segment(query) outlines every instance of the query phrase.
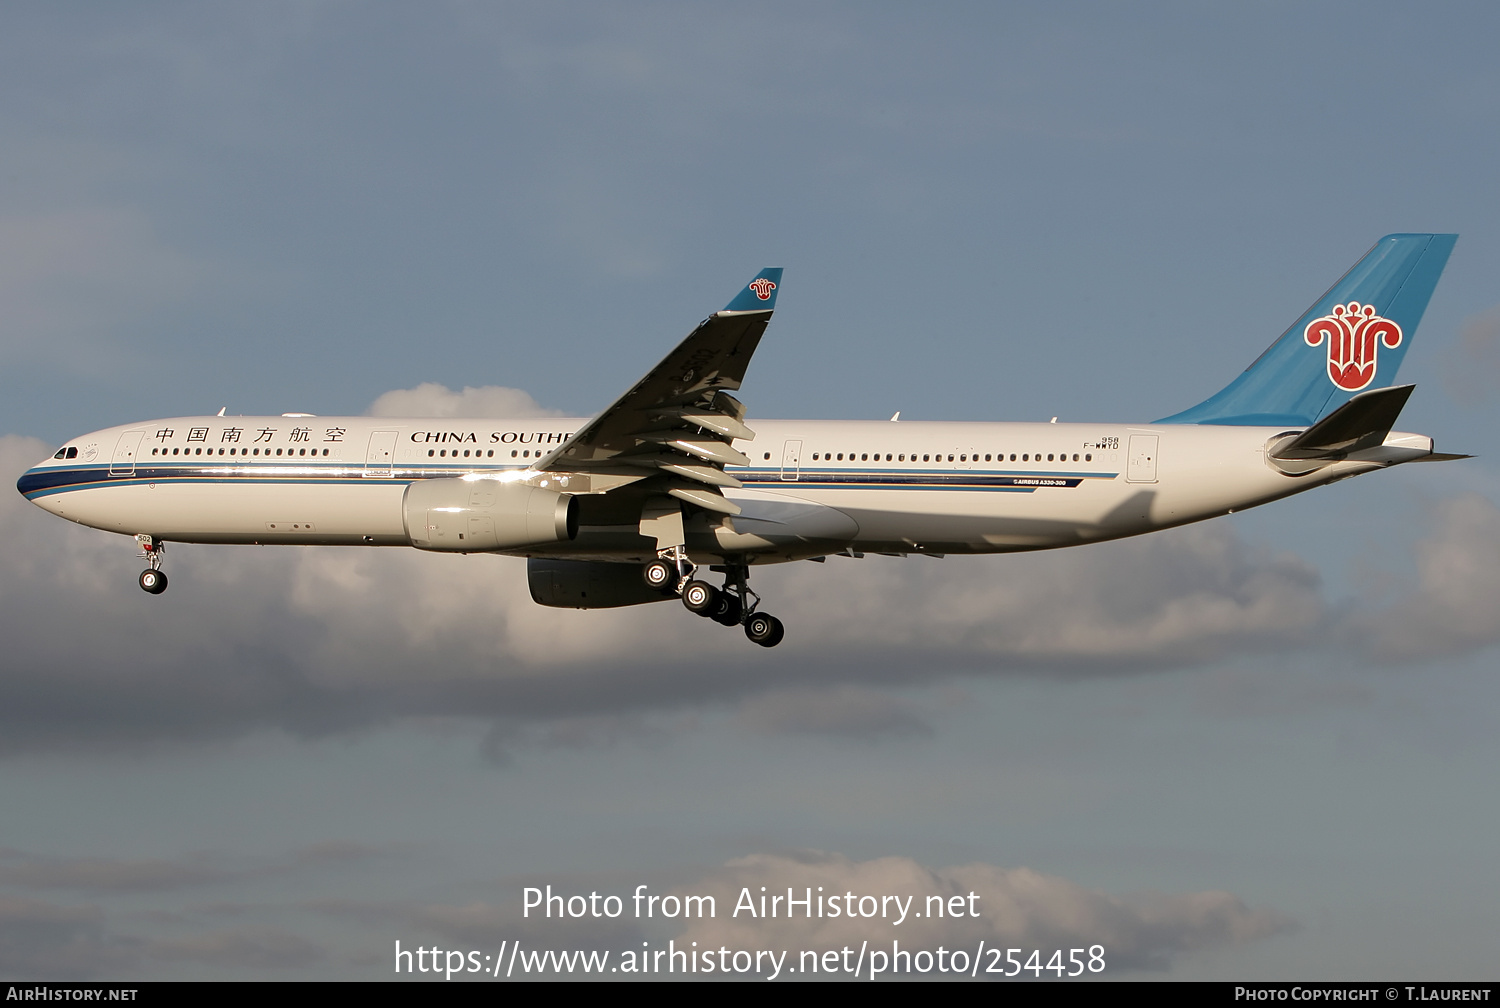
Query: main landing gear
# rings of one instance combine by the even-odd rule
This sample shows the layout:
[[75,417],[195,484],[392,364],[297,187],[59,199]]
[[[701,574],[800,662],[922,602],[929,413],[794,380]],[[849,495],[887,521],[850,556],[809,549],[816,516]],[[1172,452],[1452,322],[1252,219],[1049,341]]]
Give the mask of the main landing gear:
[[760,597],[748,588],[748,568],[743,565],[714,566],[710,569],[725,573],[725,582],[722,588],[695,577],[697,569],[681,549],[666,550],[658,559],[645,565],[641,574],[647,585],[665,594],[679,594],[685,607],[690,611],[725,626],[743,625],[748,640],[765,647],[773,647],[783,640],[784,628],[780,620],[773,616],[758,612]]
[[139,534],[134,537],[141,546],[142,551],[139,557],[148,561],[150,567],[139,574],[138,583],[143,590],[154,595],[160,594],[166,590],[168,583],[167,577],[161,569],[164,543],[147,534]]

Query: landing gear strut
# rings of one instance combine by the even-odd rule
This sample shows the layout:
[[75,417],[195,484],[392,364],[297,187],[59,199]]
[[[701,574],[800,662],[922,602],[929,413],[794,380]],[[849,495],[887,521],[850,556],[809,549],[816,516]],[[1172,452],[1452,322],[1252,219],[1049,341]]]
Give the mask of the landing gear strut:
[[167,577],[161,569],[164,543],[147,534],[139,534],[134,537],[142,548],[139,558],[146,559],[150,567],[139,574],[138,583],[143,590],[152,594],[160,594],[166,590],[168,583]]
[[667,550],[643,568],[643,577],[648,585],[669,594],[674,591],[680,595],[685,608],[697,615],[709,618],[724,626],[743,625],[748,640],[765,647],[773,647],[784,638],[784,628],[779,619],[757,611],[761,598],[748,587],[748,567],[740,564],[713,566],[712,570],[725,573],[725,582],[722,588],[695,577],[697,568],[681,548]]

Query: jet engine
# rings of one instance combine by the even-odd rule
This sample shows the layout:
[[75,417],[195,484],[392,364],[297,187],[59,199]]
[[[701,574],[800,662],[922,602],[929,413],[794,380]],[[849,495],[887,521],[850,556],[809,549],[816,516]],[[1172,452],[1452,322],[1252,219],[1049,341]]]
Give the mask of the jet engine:
[[577,534],[576,502],[573,496],[515,482],[453,478],[433,478],[409,483],[403,498],[403,521],[412,545],[421,549],[452,552],[478,552],[517,549],[572,540]]
[[664,593],[645,584],[642,578],[640,564],[566,560],[543,558],[529,558],[527,563],[528,583],[532,597],[538,604],[551,607],[587,609],[622,607],[677,598],[675,594]]

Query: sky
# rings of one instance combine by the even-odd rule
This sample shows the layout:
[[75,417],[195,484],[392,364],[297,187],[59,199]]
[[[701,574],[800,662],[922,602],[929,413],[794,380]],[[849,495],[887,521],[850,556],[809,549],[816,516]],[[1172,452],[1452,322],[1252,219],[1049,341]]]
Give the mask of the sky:
[[[1479,431],[1500,417],[1499,11],[1479,3],[1143,4],[21,3],[0,9],[0,469],[14,477],[84,431],[156,417],[209,414],[593,415],[764,266],[786,267],[778,309],[739,395],[755,417],[1150,421],[1199,402],[1237,374],[1384,233],[1434,230],[1462,235],[1400,376],[1419,385],[1400,422],[1472,460],[1378,472],[1243,514],[1132,540],[993,558],[835,558],[760,571],[755,587],[789,624],[785,644],[765,651],[668,605],[592,612],[543,610],[528,599],[521,560],[385,549],[172,546],[166,595],[139,592],[134,544],[0,497],[0,979],[447,980],[446,972],[397,974],[396,948],[474,952],[451,980],[486,980],[504,950],[843,949],[1103,948],[1101,980],[1491,980],[1499,924],[1492,769],[1500,758],[1500,472]],[[759,886],[905,898],[978,894],[978,917],[763,919],[727,911]],[[621,899],[620,916],[539,917],[526,891]],[[635,916],[633,893],[716,897],[714,920]]]

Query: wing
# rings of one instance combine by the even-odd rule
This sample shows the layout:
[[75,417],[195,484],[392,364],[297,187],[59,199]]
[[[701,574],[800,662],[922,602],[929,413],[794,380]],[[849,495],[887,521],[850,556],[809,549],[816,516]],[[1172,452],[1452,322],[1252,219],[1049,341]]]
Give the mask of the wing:
[[743,424],[745,409],[729,392],[739,389],[751,357],[771,317],[782,274],[780,267],[763,269],[724,309],[707,318],[634,386],[558,448],[532,467],[536,471],[584,474],[628,482],[656,475],[666,476],[664,492],[690,505],[723,514],[738,514],[739,508],[722,496],[721,488],[742,485],[723,471],[726,464],[748,465],[750,460],[731,446],[731,440],[752,440],[755,434]]

